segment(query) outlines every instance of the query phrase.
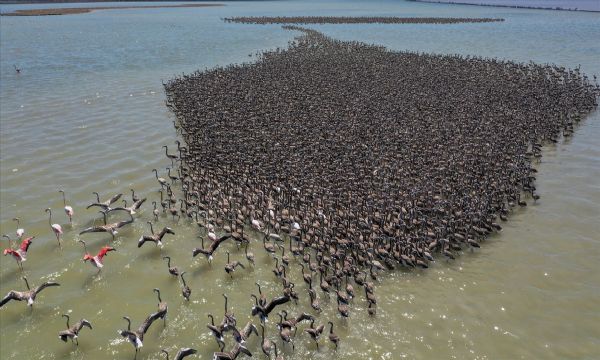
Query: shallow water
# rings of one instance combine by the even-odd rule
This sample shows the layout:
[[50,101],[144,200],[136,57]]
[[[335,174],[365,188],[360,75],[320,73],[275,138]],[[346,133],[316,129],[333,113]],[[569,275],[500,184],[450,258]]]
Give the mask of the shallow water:
[[[133,346],[122,341],[117,331],[126,325],[120,316],[129,315],[136,327],[157,305],[152,289],[159,286],[170,309],[166,328],[158,321],[148,332],[139,359],[158,359],[160,348],[195,347],[205,359],[218,349],[205,326],[209,311],[220,319],[223,310],[222,293],[229,294],[231,306],[242,326],[249,318],[254,280],[265,284],[269,298],[280,290],[271,271],[274,264],[257,243],[251,246],[258,259],[256,268],[239,269],[231,280],[223,270],[225,249],[240,261],[244,254],[232,244],[225,245],[210,268],[203,258],[192,259],[190,253],[204,233],[192,224],[162,216],[157,227],[171,226],[177,234],[167,238],[162,252],[153,246],[136,247],[138,237],[149,232],[145,222],[152,218],[150,202],[158,199],[157,184],[150,169],[169,166],[161,146],[176,140],[171,116],[165,107],[161,79],[203,68],[251,60],[256,51],[284,46],[296,35],[275,25],[225,24],[219,18],[246,15],[366,15],[504,17],[506,22],[489,24],[427,25],[321,25],[312,27],[336,38],[377,43],[393,49],[445,53],[455,53],[576,66],[589,75],[600,74],[600,18],[598,14],[397,2],[233,2],[222,8],[122,10],[99,11],[80,15],[0,19],[0,178],[1,182],[0,233],[15,233],[14,216],[19,216],[27,233],[36,236],[24,267],[32,286],[52,277],[63,285],[41,292],[32,312],[22,303],[9,303],[0,310],[0,358],[81,359],[133,358]],[[537,187],[542,200],[514,213],[501,234],[490,238],[478,252],[466,252],[454,262],[439,260],[428,271],[396,272],[382,276],[376,290],[379,305],[376,319],[366,317],[364,295],[355,298],[349,321],[337,320],[333,302],[319,318],[318,323],[332,319],[342,340],[337,354],[323,337],[319,352],[299,328],[295,353],[285,347],[286,358],[446,358],[501,358],[592,359],[600,357],[600,276],[597,265],[600,261],[600,114],[597,110],[578,127],[572,139],[546,148],[539,169]],[[93,199],[92,191],[99,191],[102,198],[123,191],[129,200],[130,187],[149,199],[135,224],[117,234],[117,252],[110,253],[99,276],[90,264],[82,263],[78,231],[100,219],[97,212],[84,209]],[[82,330],[79,347],[57,340],[57,332],[64,328],[63,313],[70,313],[74,321],[85,316],[95,328]],[[186,304],[160,256],[168,254],[187,273],[193,300]],[[13,259],[1,256],[0,293],[25,288]],[[63,250],[59,250],[43,209],[53,207],[54,219],[65,227]],[[293,314],[310,309],[297,263],[290,267],[302,297],[299,307],[287,306]],[[59,188],[64,189],[76,213],[72,229],[63,211]],[[111,240],[109,235],[83,235],[92,253]],[[260,357],[259,341],[252,337],[248,348]],[[45,5],[0,6],[1,12]],[[266,332],[274,341],[278,336],[272,322]],[[24,69],[16,75],[13,63]]]

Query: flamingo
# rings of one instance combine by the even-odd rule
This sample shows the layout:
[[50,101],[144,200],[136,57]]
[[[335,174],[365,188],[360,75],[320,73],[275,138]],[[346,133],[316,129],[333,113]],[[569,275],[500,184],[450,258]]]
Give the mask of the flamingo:
[[23,240],[19,248],[15,250],[11,248],[5,249],[3,253],[5,256],[10,254],[11,255],[12,255],[17,262],[18,266],[23,270],[22,266],[22,262],[26,261],[26,256],[28,249],[31,244],[32,240],[36,237],[32,236],[34,237],[28,237]]
[[66,200],[65,193],[62,189],[58,191],[61,193],[62,193],[63,200],[64,210],[66,214],[69,218],[69,221],[72,225],[72,218],[74,214],[73,208],[70,206],[66,204]]
[[16,217],[12,220],[17,222],[17,225],[16,234],[19,239],[23,236],[25,231],[24,230],[23,228],[20,228],[20,219]]
[[23,292],[19,291],[12,290],[8,292],[6,296],[0,301],[0,307],[4,306],[8,302],[12,300],[21,301],[27,300],[27,306],[32,306],[37,296],[37,294],[47,287],[60,286],[60,284],[52,281],[45,282],[37,287],[33,289],[31,289],[26,278],[22,277],[25,282],[28,290]]
[[101,210],[107,211],[111,209],[110,205],[114,203],[119,200],[122,195],[121,193],[115,195],[109,199],[103,202],[100,202],[100,198],[98,193],[96,192],[91,192],[96,195],[96,202],[91,204],[86,207],[88,209],[92,207],[99,207],[103,209]]
[[89,260],[91,264],[95,267],[100,271],[104,265],[103,264],[103,259],[107,254],[108,252],[117,250],[113,247],[107,246],[102,247],[96,256],[92,256],[87,250],[86,242],[80,239],[78,242],[83,243],[85,255],[84,253],[83,261],[85,262]]
[[49,213],[49,222],[50,226],[56,237],[59,244],[59,247],[62,247],[60,241],[60,235],[64,234],[63,233],[63,231],[61,225],[57,224],[52,224],[52,215],[51,208],[47,208],[45,211]]
[[98,232],[106,232],[111,234],[114,242],[115,236],[120,228],[128,224],[131,224],[134,220],[133,216],[129,212],[130,220],[123,221],[107,224],[107,217],[106,212],[101,211],[103,215],[104,219],[104,225],[98,226],[93,226],[86,229],[80,232],[80,236],[85,233]]
[[[176,354],[174,358],[174,360],[180,360],[185,358],[186,357],[197,353],[197,350],[196,350],[192,348],[181,348]],[[169,360],[169,353],[164,349],[162,349],[161,352],[166,354],[166,359]]]
[[62,317],[65,317],[67,322],[66,324],[67,328],[66,330],[60,331],[58,335],[60,340],[66,343],[68,339],[75,340],[78,347],[78,335],[83,327],[88,327],[91,331],[92,327],[90,322],[86,319],[82,319],[76,323],[72,326],[69,325],[70,316],[66,314],[62,314]]
[[157,169],[152,169],[152,170],[155,174],[157,180],[161,186],[161,189],[165,186],[167,185],[167,181],[162,177],[160,177],[159,178]]
[[123,318],[128,322],[128,326],[127,330],[119,330],[119,334],[123,337],[127,339],[134,346],[135,350],[135,360],[141,347],[143,347],[143,339],[145,334],[154,321],[161,317],[161,313],[154,313],[149,315],[137,330],[131,331],[131,321],[129,317],[125,316]]
[[153,230],[153,226],[151,221],[146,222],[150,225],[152,236],[144,235],[138,240],[138,248],[140,248],[145,242],[150,241],[155,243],[158,247],[162,248],[163,246],[162,241],[163,237],[167,234],[171,234],[173,235],[175,234],[173,230],[172,229],[168,227],[164,227],[159,234],[155,234]]

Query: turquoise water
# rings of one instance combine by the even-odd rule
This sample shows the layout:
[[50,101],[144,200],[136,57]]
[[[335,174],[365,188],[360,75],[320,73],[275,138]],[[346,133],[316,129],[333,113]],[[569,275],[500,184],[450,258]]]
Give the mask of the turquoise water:
[[[253,245],[258,266],[238,273],[232,281],[222,270],[223,256],[210,268],[203,259],[191,259],[190,250],[200,244],[197,227],[182,220],[177,224],[164,215],[158,224],[172,227],[177,234],[166,241],[163,253],[171,255],[178,266],[187,269],[193,294],[189,305],[181,299],[177,282],[168,276],[159,251],[150,247],[136,248],[135,241],[148,231],[145,221],[152,218],[150,202],[158,198],[151,169],[168,166],[162,146],[176,140],[171,114],[166,110],[161,82],[179,73],[252,60],[255,52],[284,46],[296,35],[275,25],[251,25],[224,23],[219,18],[247,15],[281,15],[505,17],[503,23],[439,25],[320,25],[312,27],[335,38],[381,44],[396,50],[448,53],[557,64],[573,68],[579,66],[588,76],[600,75],[600,18],[599,14],[417,3],[400,1],[368,2],[350,1],[229,2],[220,8],[112,10],[65,16],[0,18],[0,233],[15,233],[13,217],[19,216],[27,232],[37,236],[24,267],[31,284],[54,278],[63,286],[42,292],[31,314],[23,304],[10,303],[0,310],[0,358],[86,359],[133,358],[133,348],[115,333],[125,325],[120,316],[129,315],[136,326],[157,304],[151,288],[160,287],[171,311],[166,329],[160,323],[152,326],[138,359],[158,359],[160,348],[195,347],[205,359],[218,349],[205,326],[207,313],[221,314],[223,292],[228,293],[239,322],[244,325],[249,315],[254,280],[264,282],[270,297],[278,294],[272,273],[273,261],[263,254],[259,244]],[[454,263],[439,261],[428,271],[398,272],[384,276],[375,291],[380,302],[376,319],[367,318],[364,301],[357,298],[349,321],[333,320],[342,342],[337,354],[322,338],[319,352],[300,329],[294,352],[285,347],[285,358],[397,359],[402,358],[496,358],[593,359],[600,357],[600,275],[597,265],[600,261],[600,115],[598,111],[586,119],[569,142],[547,147],[539,168],[537,188],[543,199],[536,205],[520,211],[479,252],[467,252]],[[81,259],[78,231],[100,217],[84,207],[93,200],[92,191],[99,191],[103,198],[118,192],[128,193],[130,186],[150,199],[133,227],[120,232],[116,242],[118,251],[110,254],[100,275]],[[59,341],[56,334],[65,327],[61,314],[71,311],[73,318],[85,317],[95,325],[91,332],[82,331],[79,348]],[[0,294],[24,287],[13,259],[0,256]],[[63,251],[58,250],[43,209],[53,207],[55,220],[65,227]],[[63,188],[76,212],[72,229],[63,213],[59,188]],[[111,238],[102,235],[84,236],[94,253]],[[1,5],[0,10],[53,7],[60,5]],[[333,303],[318,320],[336,319]],[[310,309],[305,296],[298,307],[289,306],[293,313]],[[258,340],[249,340],[249,349],[261,357]],[[298,265],[291,276],[302,284]],[[278,338],[272,323],[267,333],[274,340]],[[226,248],[239,257],[243,255],[232,245]],[[23,69],[18,75],[13,64]],[[91,4],[64,4],[69,7]]]

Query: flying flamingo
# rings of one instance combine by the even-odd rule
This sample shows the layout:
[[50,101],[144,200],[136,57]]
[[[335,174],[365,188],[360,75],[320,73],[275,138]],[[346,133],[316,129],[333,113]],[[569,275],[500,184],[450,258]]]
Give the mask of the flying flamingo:
[[79,240],[79,242],[83,243],[85,255],[84,253],[83,261],[85,262],[89,260],[91,264],[95,267],[100,271],[104,265],[103,264],[103,260],[104,256],[106,256],[108,252],[112,251],[116,251],[116,249],[112,247],[108,246],[106,246],[102,247],[96,256],[93,256],[89,253],[88,253],[85,241],[81,240]]
[[23,271],[22,262],[26,261],[26,257],[28,249],[32,242],[35,237],[28,237],[23,240],[19,248],[15,250],[11,248],[6,249],[2,252],[5,256],[9,254],[13,256],[21,270]]
[[59,190],[60,194],[61,192],[63,197],[64,210],[67,215],[69,217],[69,221],[72,225],[72,217],[74,214],[73,208],[70,206],[66,204],[65,192],[63,190]]
[[55,282],[49,281],[45,282],[37,287],[31,289],[26,278],[24,276],[23,279],[25,281],[28,291],[19,291],[11,290],[0,302],[0,307],[4,306],[7,303],[12,300],[19,301],[27,301],[27,306],[32,306],[38,294],[47,287],[60,286],[60,284]]
[[25,231],[24,230],[23,228],[20,228],[20,219],[16,217],[12,220],[17,222],[17,227],[16,232],[17,238],[18,236],[20,240],[22,236],[23,236]]
[[52,215],[51,208],[47,208],[45,211],[49,213],[49,222],[50,226],[56,237],[60,247],[62,248],[60,240],[60,235],[64,234],[63,233],[63,231],[61,225],[57,224],[52,224]]

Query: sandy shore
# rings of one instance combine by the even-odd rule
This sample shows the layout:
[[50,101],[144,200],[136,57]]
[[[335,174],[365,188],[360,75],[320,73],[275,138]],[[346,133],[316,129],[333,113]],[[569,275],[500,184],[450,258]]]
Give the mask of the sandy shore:
[[135,6],[106,6],[92,7],[70,8],[59,8],[39,9],[17,10],[13,12],[1,14],[3,16],[37,16],[60,15],[78,14],[87,13],[97,10],[131,9],[144,8],[144,9],[155,8],[181,8],[204,7],[224,6],[221,4],[181,4],[179,5],[157,5]]

